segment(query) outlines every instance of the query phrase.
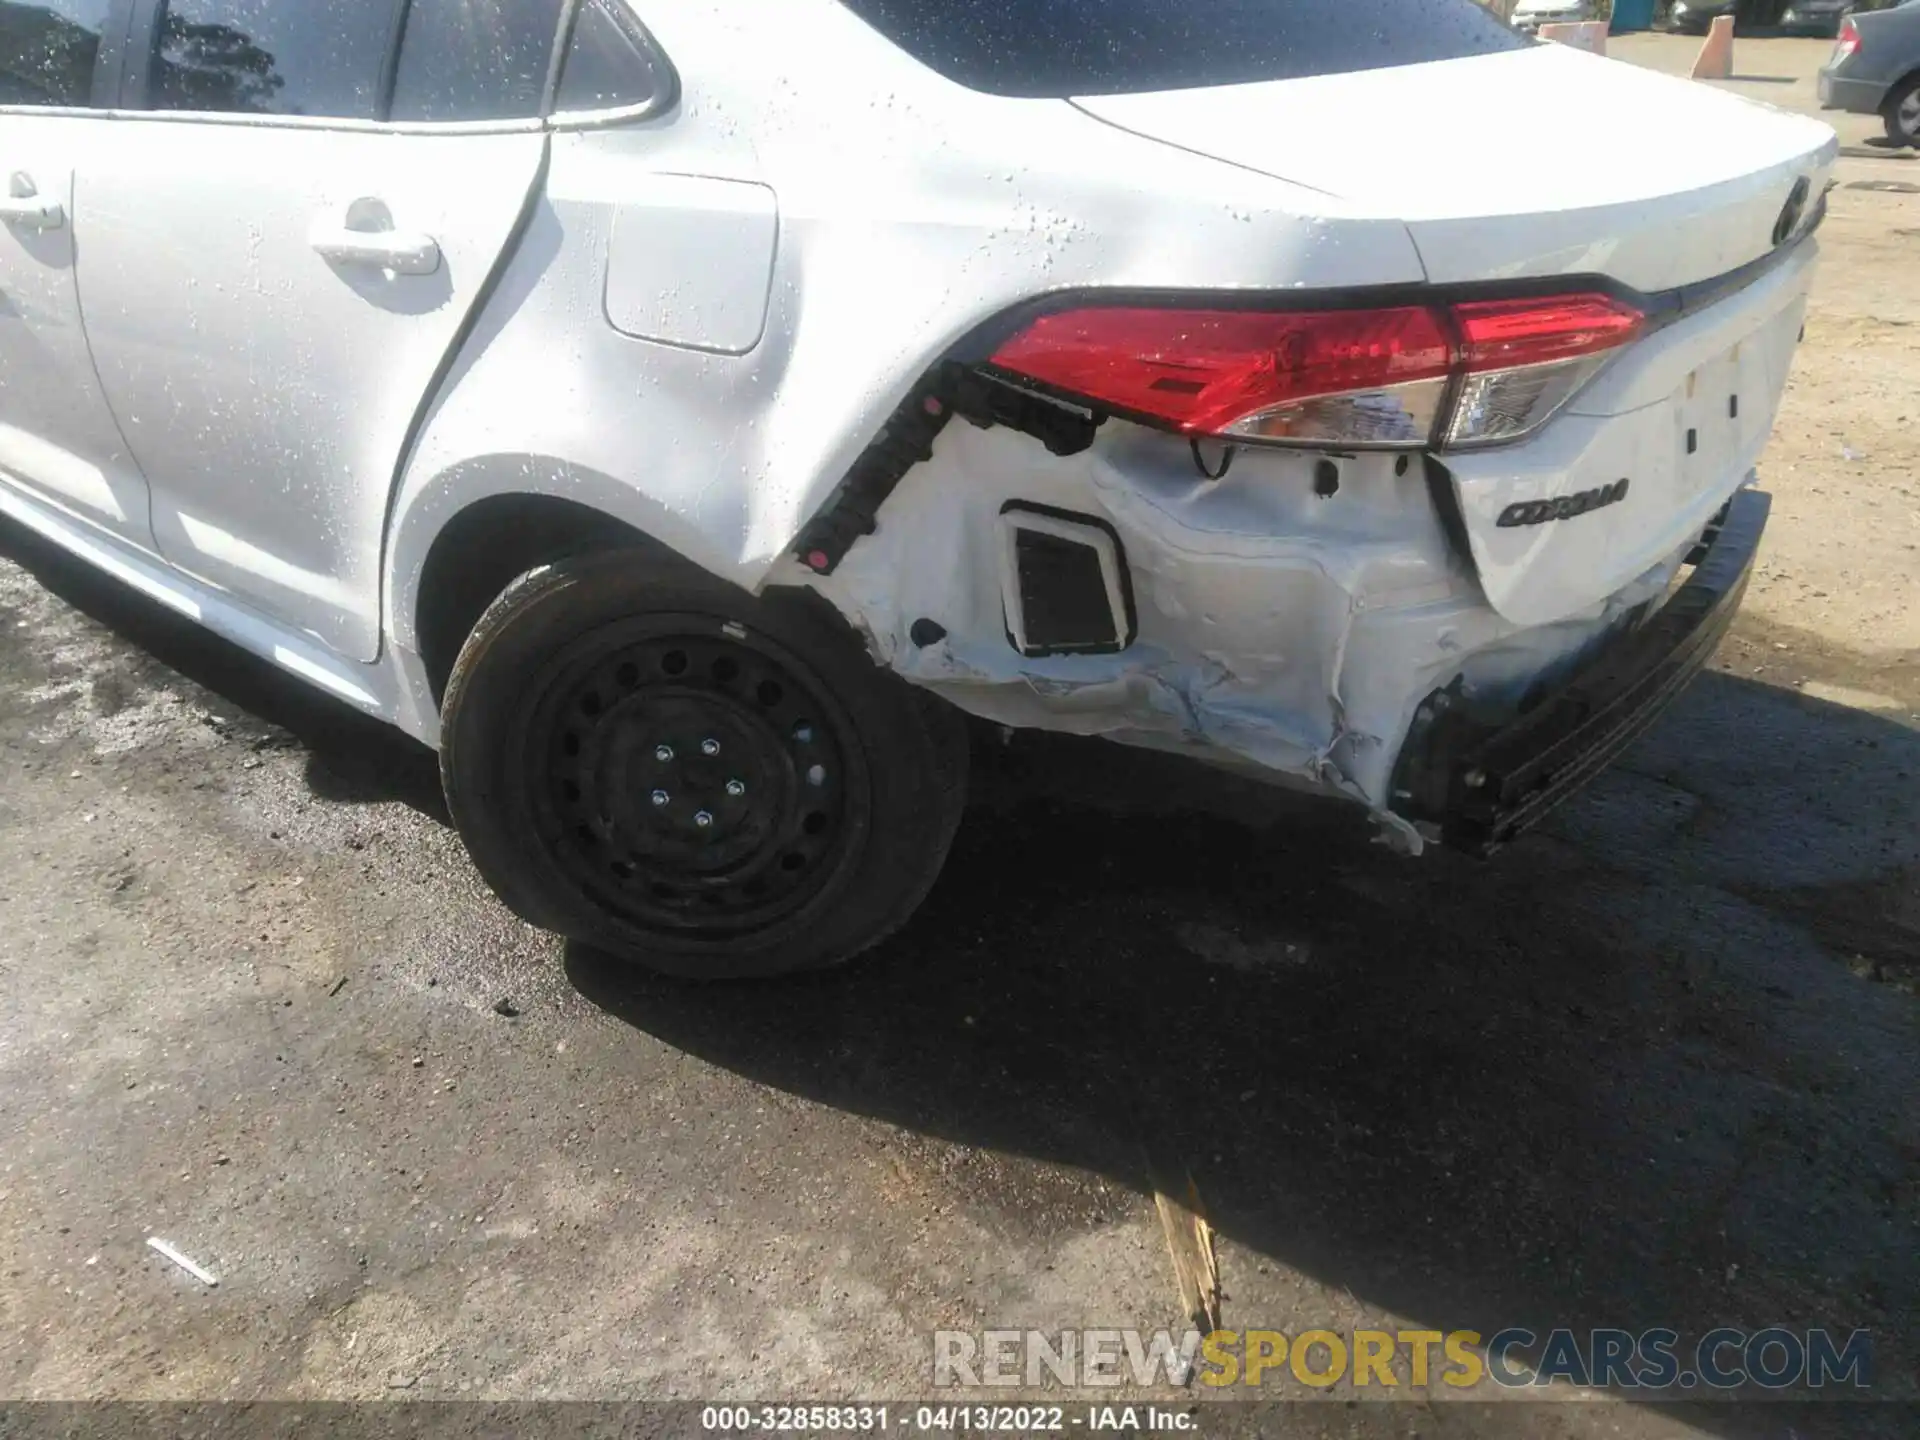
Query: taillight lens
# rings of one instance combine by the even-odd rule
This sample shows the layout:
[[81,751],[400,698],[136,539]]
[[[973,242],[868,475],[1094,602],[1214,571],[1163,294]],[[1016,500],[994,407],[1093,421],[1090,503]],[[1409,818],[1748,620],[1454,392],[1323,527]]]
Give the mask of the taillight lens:
[[1516,438],[1541,425],[1642,325],[1639,313],[1604,295],[1582,294],[1546,299],[1343,311],[1273,312],[1111,307],[1076,309],[1044,316],[998,348],[995,366],[1104,408],[1194,435],[1287,444],[1383,448],[1483,444]]
[[1835,61],[1849,58],[1862,47],[1862,37],[1853,19],[1849,16],[1843,20],[1838,35],[1834,57]]
[[1490,444],[1518,438],[1538,428],[1590,381],[1612,354],[1639,334],[1644,322],[1641,313],[1605,295],[1591,294],[1532,300],[1477,302],[1456,305],[1451,312],[1459,334],[1463,378],[1443,441],[1452,448]]
[[1043,317],[998,350],[993,363],[1067,392],[1167,424],[1185,433],[1308,443],[1358,435],[1375,444],[1419,444],[1431,433],[1452,368],[1452,342],[1433,310],[1414,307],[1371,311],[1288,313],[1110,308],[1078,310]]

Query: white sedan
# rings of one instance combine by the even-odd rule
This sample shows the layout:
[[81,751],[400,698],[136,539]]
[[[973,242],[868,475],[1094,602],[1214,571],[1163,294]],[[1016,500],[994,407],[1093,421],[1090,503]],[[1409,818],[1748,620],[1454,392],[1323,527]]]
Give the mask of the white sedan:
[[1751,483],[1799,336],[1835,141],[1828,128],[1717,91],[1519,37],[1469,0],[133,0],[0,0],[0,512],[339,698],[438,747],[451,810],[481,872],[521,916],[652,967],[705,978],[774,973],[845,960],[904,924],[938,874],[965,801],[964,713],[1161,748],[1363,805],[1401,847],[1499,848],[1618,752],[1707,660],[1741,598],[1768,507]]

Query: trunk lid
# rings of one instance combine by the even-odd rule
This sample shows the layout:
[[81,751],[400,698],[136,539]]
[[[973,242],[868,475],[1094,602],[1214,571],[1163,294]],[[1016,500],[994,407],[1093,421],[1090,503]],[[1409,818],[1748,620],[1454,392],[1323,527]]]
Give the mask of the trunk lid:
[[[1108,124],[1336,196],[1339,210],[1404,222],[1433,285],[1490,285],[1530,277],[1603,277],[1647,296],[1701,285],[1692,304],[1625,349],[1541,431],[1515,445],[1444,454],[1482,590],[1495,610],[1518,624],[1539,625],[1596,613],[1612,596],[1679,559],[1751,471],[1770,432],[1800,328],[1817,244],[1787,222],[1818,207],[1838,146],[1829,127],[1712,89],[1552,45],[1387,69],[1193,91],[1077,98],[1074,103]],[[1704,284],[1751,264],[1755,277],[1709,303]],[[1779,252],[1782,264],[1753,264]]]
[[[1627,349],[1534,438],[1510,447],[1444,454],[1481,586],[1495,610],[1519,624],[1543,624],[1587,613],[1657,567],[1675,564],[1755,467],[1771,433],[1803,321],[1817,254],[1816,241],[1806,240],[1749,286],[1652,333]],[[1536,502],[1575,501],[1575,514],[1546,519]]]
[[1405,222],[1435,284],[1563,274],[1602,274],[1641,291],[1660,291],[1716,277],[1769,253],[1777,220],[1798,178],[1808,178],[1817,197],[1837,152],[1837,139],[1826,125],[1698,84],[1550,44],[1515,51],[1374,70],[1197,90],[1075,98],[1080,109],[1122,129],[1321,191],[1366,214]]

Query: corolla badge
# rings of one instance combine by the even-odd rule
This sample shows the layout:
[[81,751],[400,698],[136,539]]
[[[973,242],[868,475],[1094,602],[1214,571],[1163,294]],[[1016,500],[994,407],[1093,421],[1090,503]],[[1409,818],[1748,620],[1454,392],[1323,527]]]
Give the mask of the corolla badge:
[[1497,518],[1498,528],[1517,528],[1540,525],[1569,519],[1620,503],[1628,497],[1630,481],[1624,478],[1612,484],[1558,499],[1515,503],[1507,507]]

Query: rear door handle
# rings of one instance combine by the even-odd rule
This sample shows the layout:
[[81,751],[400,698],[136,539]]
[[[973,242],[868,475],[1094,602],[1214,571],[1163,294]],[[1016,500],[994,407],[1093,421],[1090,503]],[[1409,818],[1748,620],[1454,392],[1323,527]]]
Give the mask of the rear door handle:
[[354,201],[343,214],[317,219],[308,237],[311,248],[331,263],[369,267],[399,274],[420,275],[435,273],[441,262],[441,250],[434,238],[426,233],[395,230],[389,208],[378,199],[364,198]]
[[26,229],[47,230],[61,228],[65,222],[64,208],[59,202],[39,195],[31,177],[24,172],[14,172],[8,182],[8,193],[0,198],[0,222]]

